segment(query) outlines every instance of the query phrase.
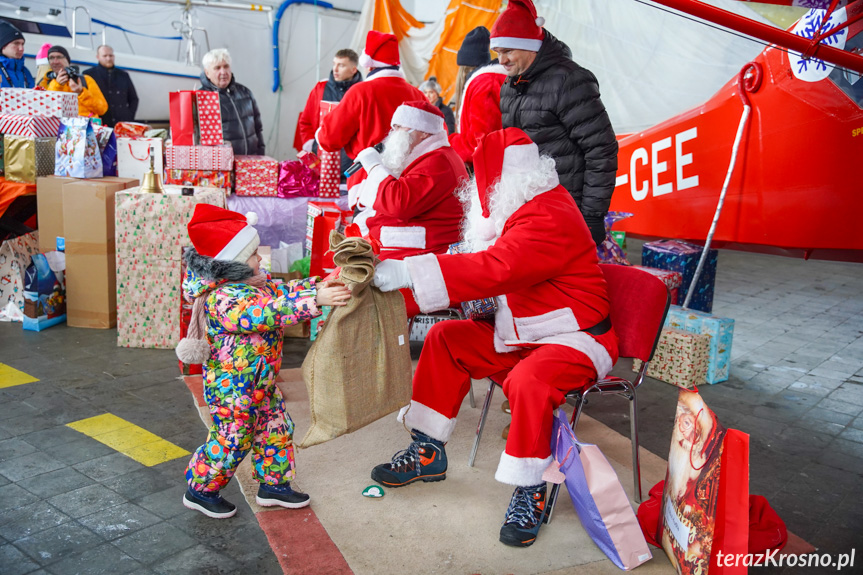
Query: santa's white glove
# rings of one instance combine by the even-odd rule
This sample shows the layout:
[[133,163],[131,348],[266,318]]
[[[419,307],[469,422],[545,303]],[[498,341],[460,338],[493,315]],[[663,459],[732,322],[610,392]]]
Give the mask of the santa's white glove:
[[373,281],[373,285],[384,292],[392,291],[403,288],[408,288],[412,287],[412,282],[408,267],[404,261],[396,260],[385,260],[376,265]]
[[315,140],[316,139],[312,138],[305,142],[302,147],[302,150],[308,153],[312,153]]
[[356,157],[356,161],[360,162],[367,173],[371,171],[372,168],[382,163],[380,153],[372,146],[361,151]]

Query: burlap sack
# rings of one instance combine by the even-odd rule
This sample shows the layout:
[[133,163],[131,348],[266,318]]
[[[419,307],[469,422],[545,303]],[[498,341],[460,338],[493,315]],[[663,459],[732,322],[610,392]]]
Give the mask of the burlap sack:
[[361,238],[346,238],[337,231],[331,231],[330,244],[336,266],[342,268],[339,277],[353,292],[347,305],[333,308],[323,328],[307,354],[302,369],[309,396],[311,412],[311,426],[299,446],[303,448],[322,443],[358,429],[408,404],[411,396],[411,364],[404,299],[398,292],[384,293],[371,285],[375,257],[369,244]]

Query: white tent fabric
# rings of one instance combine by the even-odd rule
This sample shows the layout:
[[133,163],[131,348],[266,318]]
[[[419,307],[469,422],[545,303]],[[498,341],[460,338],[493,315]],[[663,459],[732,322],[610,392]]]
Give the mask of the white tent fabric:
[[[435,47],[439,41],[444,28],[445,13],[438,20],[419,29],[411,28],[408,35],[399,44],[401,64],[402,69],[408,82],[417,86],[423,81]],[[367,33],[372,27],[374,12],[375,0],[365,0],[357,26],[351,42],[351,48],[361,55],[365,42]]]
[[[617,134],[631,133],[645,129],[704,102],[739,72],[744,65],[764,49],[764,44],[683,17],[658,4],[633,0],[535,0],[538,15],[545,17],[547,29],[571,48],[574,60],[594,73],[599,81],[602,98]],[[708,3],[763,23],[769,23],[742,2],[734,0],[709,0]]]

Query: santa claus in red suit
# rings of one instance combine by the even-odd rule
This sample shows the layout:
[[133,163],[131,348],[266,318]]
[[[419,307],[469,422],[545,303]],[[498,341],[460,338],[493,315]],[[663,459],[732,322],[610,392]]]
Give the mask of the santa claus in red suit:
[[[351,87],[336,108],[324,117],[315,137],[320,147],[328,151],[336,151],[344,148],[349,158],[355,158],[363,149],[379,144],[388,134],[393,113],[403,102],[424,99],[423,94],[405,80],[404,74],[399,68],[400,62],[398,42],[395,36],[371,30],[368,34],[365,48],[360,58],[360,65],[369,68],[367,79]],[[364,171],[359,171],[348,179],[348,189],[365,179]]]
[[[392,130],[385,140],[382,154],[372,147],[363,150],[357,157],[369,177],[349,190],[349,203],[358,209],[353,222],[358,225],[362,234],[378,240],[381,246],[380,259],[396,259],[428,253],[443,254],[449,246],[459,240],[463,208],[455,193],[458,186],[469,179],[462,161],[449,145],[443,115],[434,105],[424,99],[401,104],[392,116]],[[420,311],[409,289],[404,289],[404,294],[408,318],[417,315]]]
[[434,481],[446,478],[445,444],[452,435],[460,405],[473,379],[492,377],[501,384],[510,404],[513,422],[494,478],[516,487],[499,536],[503,543],[519,547],[533,544],[545,515],[546,485],[541,476],[552,461],[550,449],[553,411],[563,403],[566,393],[588,385],[607,374],[618,357],[616,335],[610,323],[608,290],[597,260],[595,245],[581,214],[570,194],[559,183],[553,159],[539,155],[537,146],[520,129],[508,128],[482,138],[473,157],[476,179],[461,195],[467,207],[463,233],[475,253],[452,255],[429,254],[381,262],[376,269],[374,283],[383,291],[411,287],[421,311],[430,312],[475,299],[494,297],[498,307],[493,321],[455,320],[436,323],[428,333],[414,377],[412,401],[398,416],[411,431],[413,441],[407,449],[373,470],[372,479],[394,488],[416,481]]
[[507,77],[506,69],[490,57],[490,33],[485,27],[479,26],[467,34],[457,54],[457,62],[461,73],[469,74],[460,98],[457,112],[459,124],[459,131],[449,135],[450,144],[466,164],[470,163],[478,141],[482,136],[502,128],[502,119],[500,109],[500,90]]

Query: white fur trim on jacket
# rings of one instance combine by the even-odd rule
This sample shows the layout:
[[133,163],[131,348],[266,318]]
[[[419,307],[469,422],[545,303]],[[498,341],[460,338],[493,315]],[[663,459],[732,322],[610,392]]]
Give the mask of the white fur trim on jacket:
[[495,48],[516,49],[537,52],[539,51],[542,45],[542,40],[512,37],[492,37],[490,40],[490,48],[494,50]]
[[507,75],[506,69],[500,64],[489,64],[475,71],[471,76],[467,83],[466,83],[462,93],[462,97],[459,103],[458,117],[461,118],[464,103],[468,88],[473,80],[479,76],[485,74],[493,73],[498,74]]
[[359,184],[351,188],[351,191],[356,193],[356,197],[354,201],[355,206],[358,212],[352,222],[357,224],[365,237],[369,232],[367,221],[376,215],[376,211],[374,207],[380,185],[385,179],[393,175],[382,165],[378,164],[372,168],[366,179]]
[[506,353],[521,349],[518,345],[529,344],[558,344],[577,350],[588,356],[597,372],[597,378],[604,378],[614,365],[607,350],[588,333],[579,331],[580,326],[569,308],[564,308],[536,316],[525,318],[515,318],[505,296],[498,296],[497,301],[497,309],[495,316],[494,346],[497,352]]
[[392,117],[391,122],[391,127],[399,126],[416,130],[430,134],[435,134],[445,131],[445,125],[444,118],[437,115],[406,104],[402,104],[397,108]]
[[[405,79],[405,76],[401,69],[384,69],[386,70],[381,70],[372,75],[367,77],[364,81],[373,81],[377,79],[386,78],[398,78]],[[381,68],[384,67],[389,66],[388,64],[380,63],[373,67]]]
[[502,452],[499,464],[495,474],[495,479],[502,483],[514,486],[527,487],[535,486],[544,483],[542,477],[544,472],[554,459],[550,455],[547,459],[533,458],[518,458],[510,455],[505,452]]
[[426,228],[422,226],[407,226],[403,227],[391,226],[382,226],[380,229],[380,241],[383,248],[396,249],[410,248],[417,249],[426,249]]
[[457,421],[455,417],[451,419],[418,402],[411,400],[411,403],[400,410],[398,415],[397,420],[409,428],[418,430],[432,438],[445,443],[449,441]]
[[438,260],[435,254],[425,254],[404,258],[411,276],[413,293],[420,310],[424,313],[445,309],[449,306],[450,300],[447,289]]

